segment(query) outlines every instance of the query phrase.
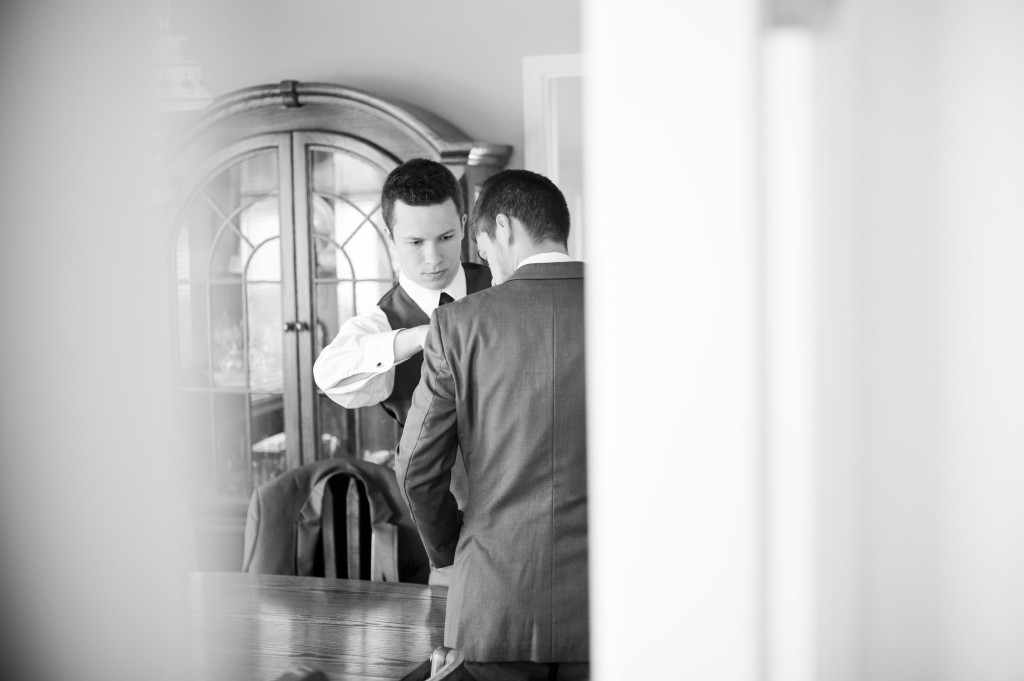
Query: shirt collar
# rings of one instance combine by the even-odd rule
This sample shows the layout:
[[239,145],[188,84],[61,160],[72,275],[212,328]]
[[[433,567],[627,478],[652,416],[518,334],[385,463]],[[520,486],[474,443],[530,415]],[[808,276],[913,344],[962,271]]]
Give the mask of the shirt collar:
[[439,298],[442,292],[447,293],[456,301],[466,296],[466,278],[464,270],[460,263],[457,274],[449,285],[441,290],[428,289],[415,282],[403,272],[399,274],[399,284],[425,313],[429,318],[438,306]]
[[565,253],[557,252],[545,252],[535,254],[524,259],[517,265],[516,269],[528,264],[558,263],[565,262],[573,262],[576,260]]

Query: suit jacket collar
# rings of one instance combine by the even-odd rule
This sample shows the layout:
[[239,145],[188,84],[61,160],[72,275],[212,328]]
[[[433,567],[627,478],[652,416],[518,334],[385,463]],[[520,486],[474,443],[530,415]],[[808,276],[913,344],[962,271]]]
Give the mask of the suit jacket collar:
[[507,281],[531,279],[580,279],[584,277],[584,263],[576,260],[571,262],[543,263],[526,264],[519,267]]

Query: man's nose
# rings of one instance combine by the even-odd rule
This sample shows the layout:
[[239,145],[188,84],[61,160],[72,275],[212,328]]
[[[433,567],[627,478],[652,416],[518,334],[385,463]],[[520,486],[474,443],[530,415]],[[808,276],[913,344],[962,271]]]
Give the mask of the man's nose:
[[442,261],[442,257],[439,247],[433,242],[425,242],[423,253],[424,262],[427,264],[438,264]]

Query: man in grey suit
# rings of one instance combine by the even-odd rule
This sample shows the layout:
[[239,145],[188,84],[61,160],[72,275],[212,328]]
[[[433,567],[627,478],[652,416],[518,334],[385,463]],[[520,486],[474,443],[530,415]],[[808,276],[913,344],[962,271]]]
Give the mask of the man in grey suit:
[[[399,484],[435,568],[454,564],[448,595],[444,643],[465,653],[467,673],[474,679],[588,679],[589,659],[583,264],[568,257],[569,212],[563,194],[546,177],[524,170],[506,170],[485,181],[473,212],[472,225],[481,254],[490,264],[495,286],[436,309],[425,346],[421,381],[414,394],[395,467]],[[449,490],[451,469],[460,446],[468,475],[468,500],[462,516]]]

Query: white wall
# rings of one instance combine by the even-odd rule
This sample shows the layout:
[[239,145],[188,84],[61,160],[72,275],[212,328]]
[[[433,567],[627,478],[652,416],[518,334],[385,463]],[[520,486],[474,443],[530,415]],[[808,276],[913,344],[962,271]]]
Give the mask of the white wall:
[[944,680],[976,675],[999,680],[1024,677],[1024,653],[1017,644],[1024,633],[1024,536],[1015,520],[1024,516],[1024,269],[1024,124],[1024,4],[1004,1],[969,2],[946,0],[937,21],[938,66],[944,76],[937,93],[937,140],[939,159],[936,197],[940,234],[938,265],[944,274],[939,285],[941,338],[938,349],[942,387],[937,418],[943,461],[938,490],[940,527],[938,592],[944,595],[937,644]]
[[837,3],[822,32],[820,139],[821,205],[821,363],[823,564],[822,575],[824,670],[833,679],[933,678],[934,658],[930,628],[935,616],[935,503],[938,441],[936,403],[940,388],[937,375],[937,286],[941,273],[936,262],[933,105],[931,92],[937,79],[929,29],[929,3],[910,1],[884,3],[869,1]]
[[149,136],[139,94],[145,78],[145,2],[113,12],[114,5],[42,1],[6,3],[0,11],[0,83],[19,96],[6,98],[0,129],[0,282],[0,316],[3,320],[0,407],[0,592],[0,678],[77,679],[183,678],[174,649],[178,622],[174,616],[184,588],[168,496],[173,452],[168,446],[169,387],[161,357],[168,357],[160,299],[167,284],[158,277],[165,242],[150,229]]
[[[813,353],[816,402],[811,426],[817,453],[817,623],[809,651],[822,681],[1006,680],[1024,678],[1024,579],[1024,321],[1024,7],[1014,0],[836,0],[814,4],[829,11],[817,31],[816,219]],[[584,41],[589,53],[587,206],[590,301],[591,421],[595,678],[771,678],[764,663],[771,642],[764,561],[772,551],[751,500],[770,493],[771,475],[758,477],[772,413],[762,401],[763,335],[776,321],[751,291],[775,244],[757,245],[761,219],[742,210],[759,204],[744,175],[752,154],[742,117],[756,128],[758,80],[741,65],[758,43],[746,34],[756,2],[731,2],[695,8],[631,2],[628,9],[610,1],[586,4]],[[647,315],[661,322],[623,331],[623,322]]]
[[1024,675],[1024,659],[1013,644],[1024,632],[1024,539],[1015,520],[1024,514],[1024,358],[1024,267],[1024,134],[1022,130],[1024,62],[1024,5],[996,0],[925,2],[840,2],[823,33],[824,148],[819,161],[826,181],[823,205],[823,351],[828,353],[821,383],[827,414],[823,454],[829,457],[829,488],[837,491],[825,508],[837,532],[828,541],[825,599],[833,679],[1013,679]]
[[189,37],[182,49],[187,58],[201,65],[206,88],[214,96],[245,87],[288,79],[329,82],[364,89],[376,95],[418,105],[444,117],[478,141],[510,144],[515,147],[511,166],[522,167],[522,57],[580,52],[579,0],[526,0],[502,3],[473,0],[389,0],[381,3],[364,0],[303,0],[295,3],[276,0],[171,0],[172,24],[176,33]]
[[760,663],[759,428],[757,207],[755,126],[756,6],[752,0],[723,0],[713,3],[620,2],[609,0],[585,5],[585,142],[586,148],[588,421],[591,539],[591,613],[594,679],[709,679],[743,681],[756,679]]

